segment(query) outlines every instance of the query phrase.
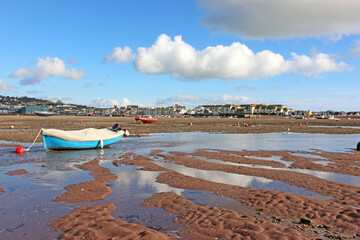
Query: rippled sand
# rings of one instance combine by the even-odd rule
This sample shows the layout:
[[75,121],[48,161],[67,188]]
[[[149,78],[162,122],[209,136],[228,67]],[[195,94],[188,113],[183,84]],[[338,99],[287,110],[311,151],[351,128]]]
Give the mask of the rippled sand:
[[[0,149],[0,239],[176,239],[356,239],[360,238],[360,152],[350,145],[357,140],[357,135],[347,138],[342,135],[329,137],[306,135],[244,135],[239,138],[223,135],[203,135],[194,133],[188,136],[172,134],[162,136],[140,135],[145,137],[127,139],[106,149],[81,151],[45,152],[39,144],[22,156],[12,152],[19,144],[3,142]],[[294,131],[313,131],[321,128],[301,126],[282,119],[252,119],[249,127],[237,127],[233,119],[162,119],[156,124],[135,124],[129,119],[85,117],[81,124],[76,117],[40,118],[28,116],[17,123],[14,119],[4,118],[0,126],[4,127],[3,139],[18,142],[28,142],[37,127],[57,127],[75,129],[83,127],[108,127],[115,119],[137,136],[142,133],[155,132],[189,131],[193,129],[200,132],[202,128],[215,132],[280,130],[292,124]],[[348,120],[328,122],[317,124],[349,124]],[[294,146],[296,139],[314,140]],[[11,122],[15,128],[5,132],[5,126]],[[330,131],[344,131],[337,127],[326,127]],[[354,128],[342,128],[348,131],[358,131],[353,120]],[[321,148],[320,141],[327,146],[326,150]],[[336,144],[340,138],[347,141]],[[274,145],[273,150],[267,147]],[[308,122],[308,126],[315,123]],[[280,146],[291,147],[287,149]]]

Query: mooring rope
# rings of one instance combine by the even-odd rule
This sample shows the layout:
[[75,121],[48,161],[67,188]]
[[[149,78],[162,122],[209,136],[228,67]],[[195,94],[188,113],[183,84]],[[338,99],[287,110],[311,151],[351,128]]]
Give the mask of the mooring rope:
[[33,142],[29,147],[30,148],[28,148],[23,151],[29,151],[33,145],[34,145],[40,134],[42,130],[40,129],[39,133],[38,134]]

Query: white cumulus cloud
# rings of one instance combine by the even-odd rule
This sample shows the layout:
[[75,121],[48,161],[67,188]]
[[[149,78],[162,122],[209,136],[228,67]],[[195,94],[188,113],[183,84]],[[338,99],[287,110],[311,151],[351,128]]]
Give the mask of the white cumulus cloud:
[[131,101],[126,98],[123,98],[121,101],[112,99],[97,98],[91,102],[91,105],[96,107],[103,108],[107,108],[114,107],[115,104],[118,108],[119,107],[130,105],[132,104]]
[[239,104],[244,103],[251,103],[257,100],[253,99],[243,96],[237,96],[226,94],[222,94],[215,96],[200,96],[190,95],[176,94],[164,99],[158,99],[156,104],[161,105],[169,105],[178,104],[195,106],[203,104],[220,104],[235,103]]
[[64,61],[56,57],[49,57],[44,58],[39,58],[36,62],[35,68],[22,68],[10,74],[10,77],[15,78],[23,78],[19,84],[26,85],[34,85],[41,82],[43,80],[51,77],[55,77],[63,75],[67,79],[78,80],[85,77],[85,72],[73,68],[67,69]]
[[227,32],[239,34],[244,37],[255,38],[285,38],[328,35],[331,36],[340,36],[346,34],[360,34],[360,1],[354,0],[273,0],[199,0],[200,6],[204,7],[204,17],[202,23],[217,32]]
[[102,63],[105,63],[113,61],[118,62],[125,63],[131,61],[133,57],[132,51],[130,47],[126,46],[123,49],[119,47],[114,48],[112,53],[108,55],[103,59]]
[[8,83],[1,79],[0,80],[0,92],[2,92],[10,89],[14,87],[13,85]]
[[140,72],[148,74],[169,74],[178,79],[195,81],[215,78],[223,80],[229,80],[233,79],[242,80],[255,79],[289,73],[296,73],[308,75],[318,74],[324,72],[329,72],[350,70],[350,68],[346,63],[340,62],[336,62],[335,56],[322,53],[316,53],[311,56],[292,54],[292,59],[287,60],[280,54],[266,50],[255,53],[244,44],[235,42],[229,46],[218,45],[216,46],[209,46],[204,49],[199,51],[190,45],[183,41],[181,36],[176,36],[173,41],[169,36],[162,34],[151,47],[139,47],[134,57],[134,66]]
[[350,56],[356,57],[360,57],[360,41],[356,41],[355,46],[350,52]]
[[288,72],[300,73],[304,73],[308,75],[312,75],[317,74],[323,72],[328,72],[348,70],[353,70],[350,66],[343,62],[338,63],[335,61],[335,57],[326,54],[320,53],[316,53],[311,57],[303,55],[298,55],[295,53],[291,53],[293,59],[286,62]]

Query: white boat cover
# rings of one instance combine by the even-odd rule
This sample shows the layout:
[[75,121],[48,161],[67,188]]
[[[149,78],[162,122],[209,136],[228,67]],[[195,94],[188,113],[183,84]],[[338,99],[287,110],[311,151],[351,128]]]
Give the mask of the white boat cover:
[[77,142],[94,141],[107,140],[115,138],[120,136],[124,134],[124,131],[122,130],[116,132],[111,129],[113,128],[94,129],[96,128],[86,128],[88,129],[76,130],[72,130],[68,131],[56,129],[41,129],[42,131],[41,130],[42,135],[45,135],[62,139],[66,141],[73,141]]

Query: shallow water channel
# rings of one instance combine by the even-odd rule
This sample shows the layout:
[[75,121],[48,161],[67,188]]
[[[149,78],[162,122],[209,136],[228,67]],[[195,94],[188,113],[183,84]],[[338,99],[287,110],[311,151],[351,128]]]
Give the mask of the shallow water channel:
[[[315,149],[336,152],[345,152],[353,149],[360,140],[360,135],[336,135],[292,133],[244,134],[215,134],[194,132],[196,133],[172,133],[152,134],[136,138],[128,138],[105,149],[97,150],[45,152],[41,144],[37,144],[28,152],[22,155],[13,154],[15,147],[0,147],[0,186],[4,191],[0,196],[0,239],[52,239],[62,234],[47,225],[49,221],[71,213],[75,207],[79,206],[111,202],[116,206],[116,210],[111,214],[116,218],[126,221],[144,225],[150,228],[167,232],[177,232],[180,226],[172,222],[173,215],[158,208],[145,208],[139,206],[144,200],[156,193],[173,191],[198,204],[223,207],[236,210],[249,215],[254,213],[233,199],[216,196],[204,191],[192,191],[174,188],[156,182],[156,178],[161,172],[153,172],[141,171],[132,166],[113,166],[112,161],[117,159],[127,152],[146,155],[153,150],[192,152],[198,149],[247,150],[298,150],[311,151]],[[101,166],[108,168],[119,177],[116,181],[109,183],[113,193],[101,201],[76,203],[59,203],[50,201],[65,192],[64,187],[70,184],[93,180],[88,171],[81,170],[76,166],[99,157]],[[207,171],[195,169],[168,163],[160,159],[155,160],[158,164],[165,167],[186,175],[211,181],[252,188],[260,188],[298,194],[315,198],[326,199],[328,198],[298,187],[264,178],[213,171]],[[360,177],[331,173],[307,170],[293,170],[335,181],[353,185],[360,186]],[[5,175],[7,172],[24,168],[30,173],[23,175],[11,176]],[[246,167],[261,167],[253,164]],[[270,159],[276,161],[276,157]],[[31,145],[26,142],[25,146]]]

